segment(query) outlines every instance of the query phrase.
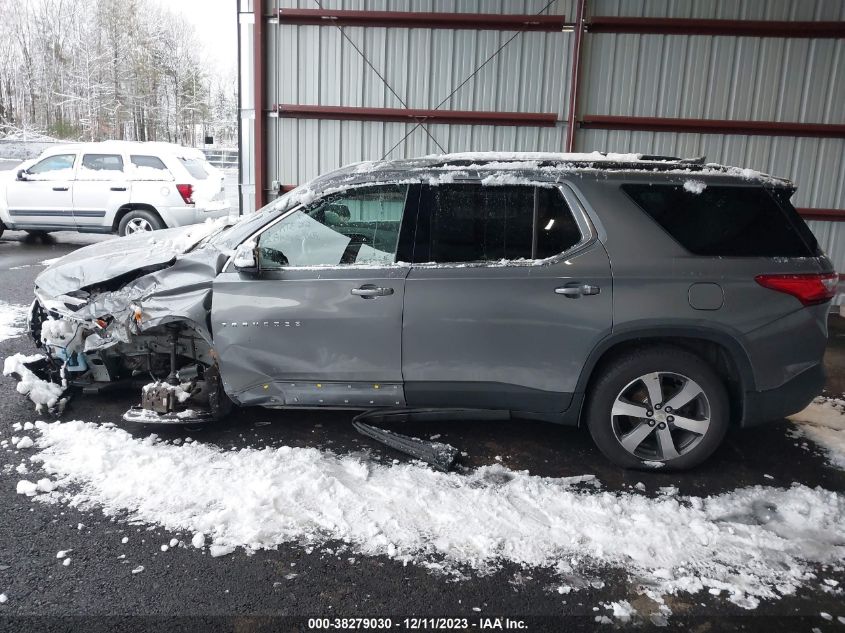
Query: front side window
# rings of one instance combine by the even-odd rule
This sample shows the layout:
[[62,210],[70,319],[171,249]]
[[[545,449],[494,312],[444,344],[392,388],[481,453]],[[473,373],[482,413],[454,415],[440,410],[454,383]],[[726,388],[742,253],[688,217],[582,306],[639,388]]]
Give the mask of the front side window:
[[407,185],[386,185],[358,188],[320,201],[306,209],[296,211],[261,234],[258,242],[259,264],[262,269],[310,266],[332,266],[356,264],[384,264],[395,262],[401,224],[408,190]]
[[420,203],[420,223],[414,261],[419,262],[453,263],[510,261],[517,260],[540,260],[562,253],[581,241],[581,232],[559,188],[519,185],[444,184],[424,187]]
[[[73,168],[75,158],[75,154],[64,154],[47,157],[32,166],[26,171],[30,174],[40,175],[46,178],[65,176],[63,177],[70,177],[70,172]],[[62,174],[55,172],[66,172],[68,173]]]
[[108,174],[108,172],[123,172],[123,159],[121,155],[105,154],[84,154],[82,161],[82,175],[84,176],[86,172],[97,172],[101,174]]

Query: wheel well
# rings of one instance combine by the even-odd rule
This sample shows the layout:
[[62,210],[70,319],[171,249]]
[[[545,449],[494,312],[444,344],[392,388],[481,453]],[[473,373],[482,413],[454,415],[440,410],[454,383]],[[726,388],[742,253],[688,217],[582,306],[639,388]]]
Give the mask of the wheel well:
[[743,375],[733,353],[726,347],[718,342],[701,338],[681,336],[654,336],[633,338],[616,343],[603,352],[594,365],[587,382],[585,393],[589,394],[592,385],[602,373],[604,368],[611,364],[620,356],[628,355],[644,348],[662,346],[673,346],[682,348],[693,353],[709,364],[724,382],[728,394],[732,424],[738,424],[742,417],[744,401],[744,388]]
[[131,203],[123,205],[119,208],[115,215],[112,228],[112,232],[117,232],[120,222],[126,214],[132,211],[146,211],[155,215],[162,224],[163,226],[167,226],[158,212],[154,207],[148,204],[140,203]]

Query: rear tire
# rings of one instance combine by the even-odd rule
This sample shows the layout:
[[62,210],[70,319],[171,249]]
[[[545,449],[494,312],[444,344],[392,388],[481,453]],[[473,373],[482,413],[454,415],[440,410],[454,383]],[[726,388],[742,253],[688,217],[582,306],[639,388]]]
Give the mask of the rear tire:
[[120,221],[118,227],[118,235],[123,236],[145,232],[150,232],[164,228],[163,223],[157,215],[149,211],[143,210],[134,210],[126,214]]
[[712,367],[701,358],[682,348],[669,345],[632,351],[608,364],[591,389],[586,412],[586,423],[597,446],[608,459],[625,468],[640,469],[682,470],[695,467],[709,457],[720,444],[728,428],[730,411],[726,388]]

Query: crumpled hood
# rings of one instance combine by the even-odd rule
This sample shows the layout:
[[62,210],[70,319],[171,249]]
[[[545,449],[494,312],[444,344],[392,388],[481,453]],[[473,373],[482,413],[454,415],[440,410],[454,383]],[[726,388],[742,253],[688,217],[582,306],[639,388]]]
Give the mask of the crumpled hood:
[[134,271],[159,269],[173,263],[178,256],[186,252],[206,237],[226,225],[226,219],[221,219],[201,224],[134,235],[113,239],[81,248],[59,259],[38,275],[35,281],[36,286],[43,295],[55,297],[102,283]]

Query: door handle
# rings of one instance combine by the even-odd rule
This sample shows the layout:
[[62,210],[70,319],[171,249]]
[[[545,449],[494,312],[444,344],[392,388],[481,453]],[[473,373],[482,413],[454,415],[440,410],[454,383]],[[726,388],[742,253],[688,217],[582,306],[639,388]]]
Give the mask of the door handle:
[[350,290],[350,293],[355,296],[359,296],[366,299],[375,298],[375,297],[392,295],[394,292],[394,288],[386,288],[380,287],[370,284],[366,284],[358,288],[354,288]]
[[110,190],[113,191],[118,192],[122,192],[127,190],[126,187],[111,187]]
[[61,191],[68,191],[69,188],[67,186],[63,187],[59,186],[52,187],[53,191],[63,192]]
[[555,288],[555,293],[571,298],[576,298],[587,295],[596,295],[600,293],[600,287],[592,285],[575,282],[576,283],[569,283],[562,287]]

